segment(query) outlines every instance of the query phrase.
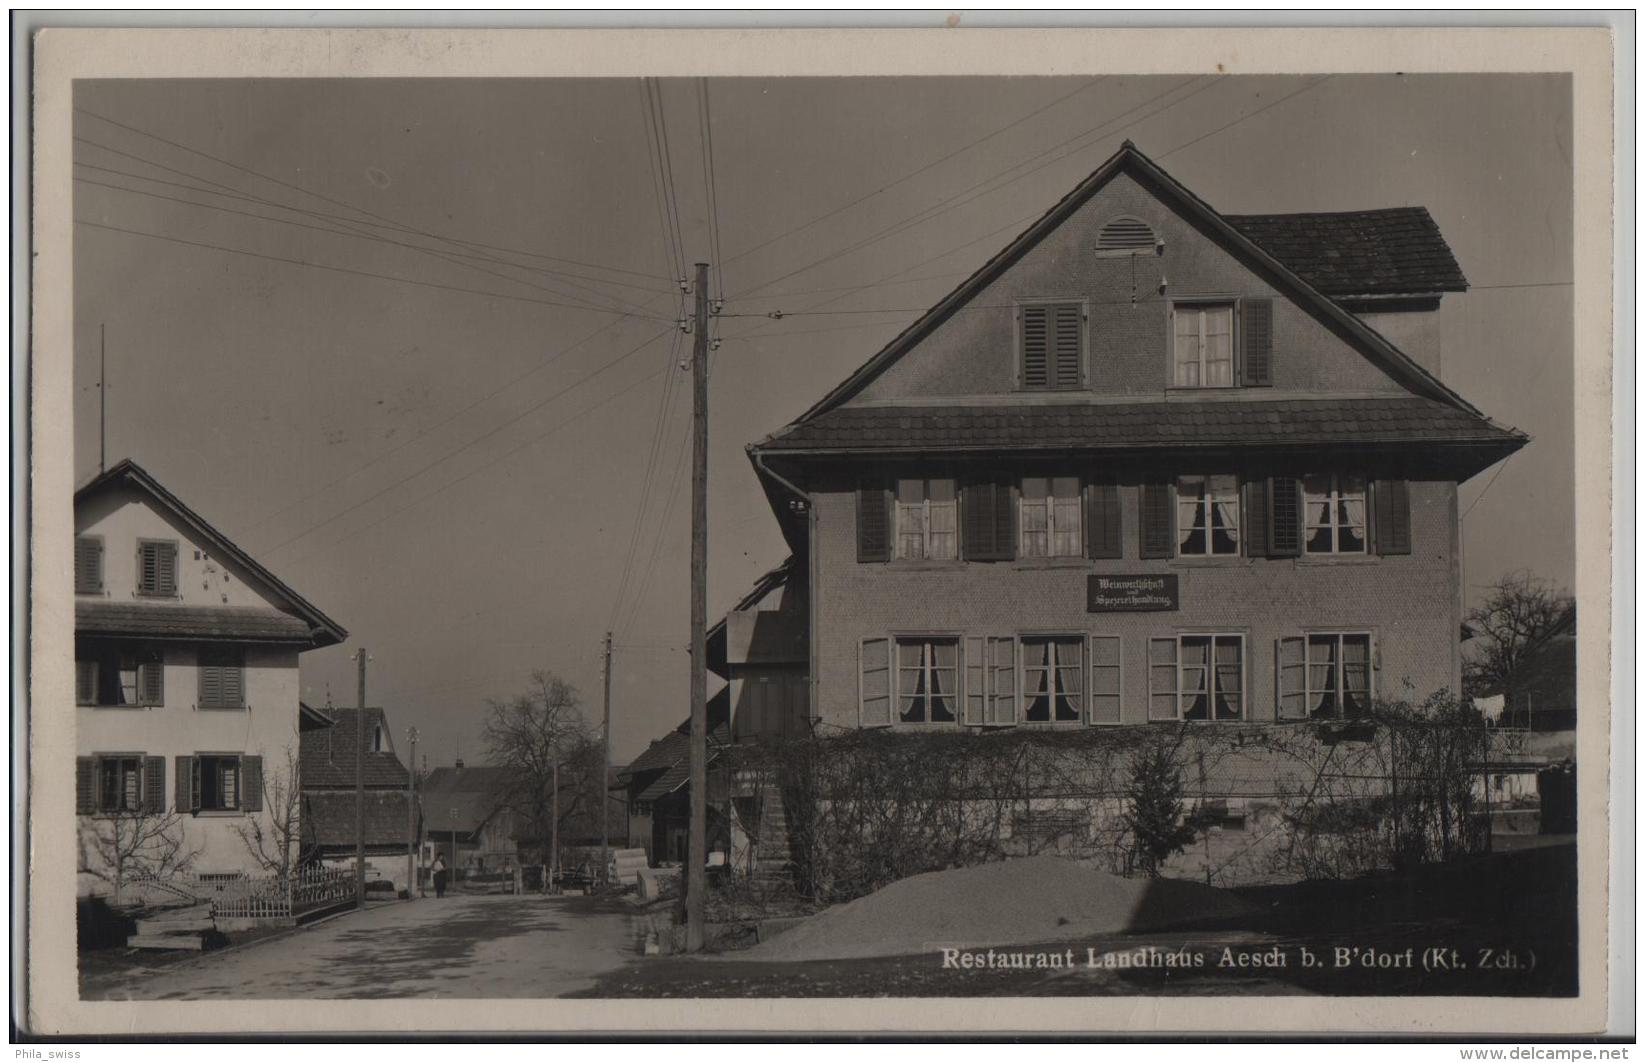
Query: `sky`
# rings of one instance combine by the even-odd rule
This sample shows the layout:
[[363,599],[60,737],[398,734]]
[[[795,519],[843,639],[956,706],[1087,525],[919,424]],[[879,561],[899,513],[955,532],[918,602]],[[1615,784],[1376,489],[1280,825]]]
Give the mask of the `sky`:
[[1569,587],[1574,576],[1571,113],[1567,78],[1524,75],[1184,77],[715,79],[587,79],[127,80],[76,83],[75,468],[79,484],[99,470],[99,334],[106,336],[107,461],[129,457],[352,633],[348,643],[302,656],[304,699],[354,703],[353,651],[368,649],[368,701],[387,706],[399,746],[415,725],[430,764],[481,760],[486,699],[523,692],[533,669],[553,670],[581,689],[590,721],[600,718],[601,638],[614,631],[612,757],[622,763],[688,714],[689,379],[679,276],[704,260],[723,308],[710,361],[709,623],[787,552],[743,449],[796,417],[1130,139],[1217,210],[1240,214],[1427,206],[1474,287],[1442,301],[1443,380],[1498,422],[1528,431],[1534,443],[1460,488],[1469,601],[1497,576],[1522,567]]

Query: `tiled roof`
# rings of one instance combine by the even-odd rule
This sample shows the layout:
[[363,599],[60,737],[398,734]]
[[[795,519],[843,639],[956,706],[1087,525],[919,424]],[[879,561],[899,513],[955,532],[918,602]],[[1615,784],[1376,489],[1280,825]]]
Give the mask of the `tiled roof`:
[[307,643],[314,637],[308,623],[302,619],[272,608],[250,607],[202,607],[140,602],[75,601],[76,633],[86,635],[126,635],[150,638],[177,638],[260,642]]
[[673,765],[637,795],[636,800],[642,802],[650,802],[669,794],[687,783],[689,778],[689,765],[684,762]]
[[[661,772],[659,779],[645,782],[645,787],[638,799],[647,801],[662,779],[673,779],[661,793],[672,792],[689,773],[689,718],[677,728],[655,741],[632,762],[615,773],[618,779],[631,783],[638,777]],[[710,730],[707,741],[710,762],[717,751],[731,741],[728,724],[723,720],[715,722]]]
[[[299,737],[302,787],[306,790],[352,787],[355,783],[355,751],[359,709],[333,707],[325,711],[336,721],[334,726],[303,730]],[[372,752],[370,746],[373,729],[380,724],[387,727],[384,711],[381,707],[367,707],[364,721],[367,749],[364,758],[364,777],[367,788],[406,788],[408,781],[407,769],[392,751]]]
[[1414,397],[970,406],[878,406],[840,407],[788,428],[759,447],[767,451],[883,452],[946,449],[1062,449],[1284,444],[1449,443],[1497,444],[1515,450],[1526,438],[1452,405]]
[[447,766],[438,767],[429,772],[422,783],[422,790],[431,793],[486,793],[503,792],[510,788],[514,778],[511,769],[504,766],[483,765],[466,765],[460,768]]
[[1335,296],[1378,294],[1407,294],[1464,291],[1469,287],[1453,254],[1427,210],[1419,206],[1348,212],[1253,215],[1223,215],[1227,222],[1324,294]]
[[[355,844],[356,814],[355,794],[350,790],[315,793],[305,793],[302,801],[301,820],[305,844],[329,847],[350,847]],[[368,791],[365,795],[365,840],[368,847],[391,846],[403,851],[411,828],[408,815],[408,795],[402,791]]]
[[75,507],[109,486],[124,484],[137,487],[175,515],[219,555],[233,560],[242,566],[293,609],[308,620],[301,637],[313,647],[327,646],[343,642],[347,637],[347,631],[314,606],[186,505],[143,468],[129,459],[124,459],[74,492]]
[[431,792],[425,789],[420,795],[428,831],[471,833],[479,830],[497,813],[504,803],[505,792],[474,790],[453,791],[449,790]]

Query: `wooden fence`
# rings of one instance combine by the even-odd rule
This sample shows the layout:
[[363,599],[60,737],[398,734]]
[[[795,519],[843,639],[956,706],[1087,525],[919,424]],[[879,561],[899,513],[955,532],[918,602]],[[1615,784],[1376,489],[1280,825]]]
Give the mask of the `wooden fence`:
[[199,881],[195,889],[200,899],[211,904],[213,918],[270,921],[289,920],[315,910],[352,899],[354,892],[354,875],[346,870],[316,866],[302,869],[285,876],[237,877]]

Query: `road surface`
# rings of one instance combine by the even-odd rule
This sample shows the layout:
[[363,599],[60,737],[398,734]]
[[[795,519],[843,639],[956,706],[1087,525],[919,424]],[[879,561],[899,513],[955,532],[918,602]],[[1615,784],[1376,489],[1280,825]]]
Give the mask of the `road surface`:
[[592,899],[505,895],[426,898],[346,914],[280,937],[180,961],[173,956],[159,959],[151,971],[136,967],[88,973],[82,988],[83,998],[113,1000],[279,999],[452,998],[547,998],[591,987],[599,977],[639,958],[629,915]]

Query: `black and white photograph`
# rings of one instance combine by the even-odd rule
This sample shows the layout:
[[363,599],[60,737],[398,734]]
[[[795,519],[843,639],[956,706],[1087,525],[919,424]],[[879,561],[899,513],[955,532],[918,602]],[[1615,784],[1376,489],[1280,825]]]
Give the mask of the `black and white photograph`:
[[1578,683],[1578,621],[1608,633],[1610,600],[1578,595],[1579,547],[1579,373],[1608,372],[1609,349],[1578,351],[1574,78],[1562,71],[1245,73],[1216,68],[1169,73],[904,76],[98,76],[65,81],[59,195],[72,211],[62,350],[64,429],[74,545],[33,587],[73,637],[34,668],[73,679],[73,703],[31,705],[73,726],[31,768],[74,802],[46,810],[63,844],[34,858],[73,862],[72,992],[81,1003],[972,999],[1150,998],[1210,1006],[1268,997],[1570,1001],[1589,993],[1583,931],[1606,914],[1580,900],[1578,824],[1609,822],[1578,779],[1609,779],[1610,673]]

